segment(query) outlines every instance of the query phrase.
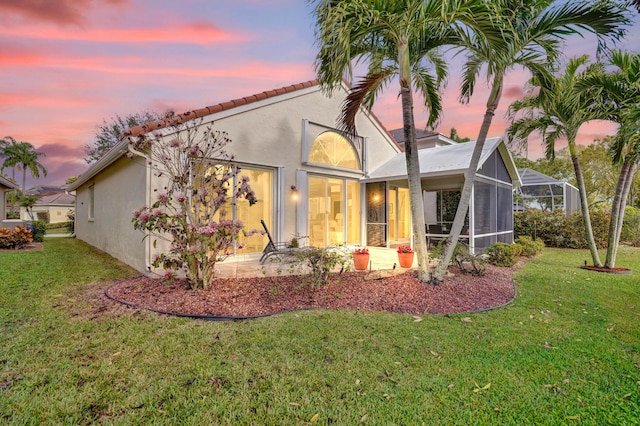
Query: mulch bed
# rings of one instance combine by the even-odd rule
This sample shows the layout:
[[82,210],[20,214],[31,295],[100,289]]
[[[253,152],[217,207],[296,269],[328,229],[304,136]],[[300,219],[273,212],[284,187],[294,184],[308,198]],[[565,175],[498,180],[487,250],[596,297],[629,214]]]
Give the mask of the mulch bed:
[[308,276],[285,276],[227,279],[218,279],[206,290],[190,290],[184,280],[176,280],[170,284],[161,279],[139,277],[118,282],[107,289],[107,296],[135,307],[162,312],[191,316],[232,317],[247,317],[265,315],[292,310],[316,308],[364,310],[414,314],[412,315],[458,313],[490,309],[510,302],[515,296],[513,273],[522,263],[512,268],[504,268],[488,265],[485,276],[475,277],[454,272],[443,283],[435,287],[418,281],[416,270],[411,270],[391,277],[374,280],[364,280],[368,273],[358,271],[331,275],[326,286],[311,287]]
[[42,243],[40,242],[36,242],[23,247],[16,249],[0,249],[0,252],[8,252],[25,251],[42,250]]
[[582,269],[599,272],[611,273],[616,274],[631,274],[633,270],[626,268],[616,268],[598,267],[594,266],[586,265],[579,267]]

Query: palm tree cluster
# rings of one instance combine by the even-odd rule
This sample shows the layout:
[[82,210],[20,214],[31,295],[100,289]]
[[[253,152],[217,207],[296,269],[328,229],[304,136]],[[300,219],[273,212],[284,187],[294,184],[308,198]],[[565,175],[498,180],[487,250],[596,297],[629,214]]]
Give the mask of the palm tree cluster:
[[28,170],[34,178],[39,178],[41,174],[46,177],[48,171],[38,160],[40,156],[45,156],[44,153],[36,151],[35,147],[30,142],[17,142],[12,136],[8,136],[0,141],[0,159],[3,161],[0,165],[0,174],[6,169],[11,169],[11,177],[15,182],[15,170],[22,171],[22,182],[21,189],[24,194],[26,183],[26,174]]
[[[316,36],[319,49],[316,59],[316,71],[322,85],[328,92],[347,78],[353,84],[339,119],[343,129],[348,132],[355,132],[355,111],[362,106],[370,108],[382,90],[397,81],[402,102],[404,136],[414,240],[418,259],[419,280],[440,283],[450,262],[467,214],[476,172],[484,144],[495,112],[498,107],[506,74],[515,67],[527,69],[535,80],[546,86],[551,83],[553,70],[561,57],[563,41],[567,36],[587,32],[595,34],[601,49],[620,38],[628,21],[626,4],[610,1],[492,0],[315,0]],[[434,273],[429,275],[423,209],[413,107],[413,91],[421,94],[429,114],[428,126],[434,125],[441,115],[440,88],[448,72],[442,49],[449,49],[466,56],[461,85],[461,101],[468,101],[473,94],[477,79],[484,74],[489,83],[490,91],[483,120],[465,179],[461,199],[442,258]],[[367,68],[366,75],[353,83],[353,69]]]

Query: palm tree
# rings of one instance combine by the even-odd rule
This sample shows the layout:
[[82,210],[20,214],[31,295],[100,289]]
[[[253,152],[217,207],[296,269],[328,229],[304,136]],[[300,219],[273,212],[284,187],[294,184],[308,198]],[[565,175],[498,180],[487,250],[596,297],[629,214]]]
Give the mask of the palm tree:
[[599,102],[597,106],[604,109],[605,118],[621,124],[611,147],[612,161],[616,164],[622,164],[612,205],[605,267],[614,268],[624,217],[626,203],[640,156],[640,131],[638,106],[640,102],[640,54],[631,54],[618,50],[611,52],[608,63],[616,68],[609,73],[602,63],[584,80],[582,88]]
[[24,194],[26,183],[26,173],[28,169],[34,178],[39,178],[41,172],[45,177],[47,174],[47,169],[37,160],[41,156],[45,156],[44,153],[36,151],[33,145],[27,142],[17,142],[11,137],[7,137],[10,143],[4,148],[3,152],[4,160],[0,169],[3,170],[9,167],[13,168],[14,178],[15,181],[15,169],[22,170],[22,191]]
[[340,127],[348,133],[355,134],[355,115],[362,106],[371,107],[381,91],[397,79],[401,99],[410,203],[415,250],[418,260],[418,273],[420,281],[428,281],[428,263],[420,169],[416,141],[413,105],[413,90],[424,96],[425,107],[429,110],[428,126],[438,121],[441,105],[438,91],[442,80],[446,75],[445,65],[438,53],[438,47],[454,42],[457,38],[456,23],[468,19],[465,29],[470,32],[474,20],[483,7],[483,1],[464,2],[433,0],[346,0],[340,1],[316,0],[316,36],[320,49],[317,55],[315,65],[321,86],[329,92],[342,83],[344,76],[352,77],[353,66],[364,63],[368,68],[367,74],[354,84],[344,104],[340,118]]
[[[559,139],[566,138],[580,196],[583,219],[588,244],[594,265],[601,266],[590,218],[589,205],[583,173],[579,161],[576,139],[580,127],[585,123],[592,120],[604,118],[601,110],[593,107],[592,95],[580,90],[580,83],[590,71],[586,70],[579,71],[588,63],[588,56],[584,55],[580,57],[570,59],[562,74],[554,77],[547,83],[547,87],[543,87],[538,80],[531,79],[530,94],[521,100],[514,102],[509,108],[512,121],[507,133],[510,138],[525,143],[532,133],[537,132],[541,134],[546,148],[546,158],[552,160],[555,156],[556,143]],[[516,114],[525,114],[521,118],[515,119]]]
[[465,47],[468,51],[468,59],[464,67],[461,97],[462,101],[468,101],[473,92],[477,78],[485,68],[491,88],[484,117],[468,169],[465,174],[465,180],[460,201],[442,257],[433,275],[434,283],[442,281],[460,235],[469,206],[475,175],[490,126],[501,97],[504,80],[508,71],[517,66],[527,69],[539,81],[546,85],[550,78],[549,70],[559,57],[563,38],[571,34],[581,34],[581,30],[597,34],[600,43],[617,39],[622,36],[621,27],[628,22],[624,9],[612,2],[598,2],[593,4],[573,1],[556,3],[546,0],[498,0],[486,2],[493,12],[493,25],[502,36],[499,40],[470,38]]

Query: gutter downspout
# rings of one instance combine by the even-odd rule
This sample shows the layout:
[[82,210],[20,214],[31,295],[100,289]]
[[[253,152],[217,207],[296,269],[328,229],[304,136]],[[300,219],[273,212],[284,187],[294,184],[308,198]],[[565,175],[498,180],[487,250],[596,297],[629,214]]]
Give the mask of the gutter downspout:
[[[145,166],[147,173],[147,178],[146,176],[148,187],[145,196],[145,205],[150,207],[151,199],[151,186],[152,184],[150,163],[151,161],[150,157],[146,154],[140,151],[135,150],[131,145],[127,143],[128,151],[135,155],[136,155],[145,159]],[[146,242],[145,247],[145,268],[147,273],[151,273],[151,269],[152,267],[150,259],[151,259],[151,232],[147,230],[145,237]]]

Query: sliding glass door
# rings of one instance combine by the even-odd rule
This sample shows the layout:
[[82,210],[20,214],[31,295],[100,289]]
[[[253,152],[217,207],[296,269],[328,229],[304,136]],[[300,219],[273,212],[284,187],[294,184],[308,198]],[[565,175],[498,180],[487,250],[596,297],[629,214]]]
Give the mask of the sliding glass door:
[[346,243],[355,244],[359,243],[360,237],[359,217],[360,205],[359,183],[357,181],[319,176],[309,176],[309,186],[308,190],[309,198],[308,219],[309,227],[308,231],[310,245],[320,247],[331,245],[338,245]]

